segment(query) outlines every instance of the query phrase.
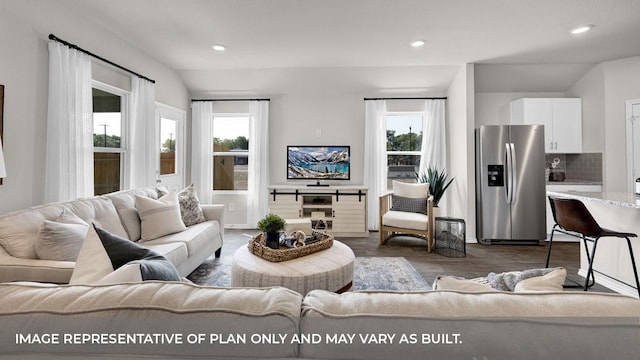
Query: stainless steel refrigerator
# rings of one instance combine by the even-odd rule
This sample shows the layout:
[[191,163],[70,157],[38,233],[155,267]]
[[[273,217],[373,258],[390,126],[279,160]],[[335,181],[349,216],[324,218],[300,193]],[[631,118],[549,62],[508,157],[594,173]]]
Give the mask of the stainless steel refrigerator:
[[546,198],[544,172],[545,166],[544,139],[544,125],[508,125],[506,126],[483,126],[476,130],[476,221],[478,241],[483,244],[499,243],[512,244],[536,243],[543,244],[546,238]]

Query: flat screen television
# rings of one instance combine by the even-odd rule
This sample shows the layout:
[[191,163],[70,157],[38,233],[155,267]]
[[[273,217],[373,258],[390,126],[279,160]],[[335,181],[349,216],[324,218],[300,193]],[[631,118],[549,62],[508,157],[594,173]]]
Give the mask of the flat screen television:
[[287,180],[314,180],[319,182],[321,180],[350,180],[350,146],[287,146]]

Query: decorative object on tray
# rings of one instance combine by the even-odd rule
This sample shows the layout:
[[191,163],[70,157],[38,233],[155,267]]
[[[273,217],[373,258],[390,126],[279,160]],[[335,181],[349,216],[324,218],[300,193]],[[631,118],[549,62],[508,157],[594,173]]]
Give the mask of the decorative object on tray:
[[286,221],[278,215],[271,213],[269,213],[262,219],[257,223],[257,228],[262,231],[266,234],[265,238],[265,245],[270,248],[275,249],[279,249],[280,232],[286,229]]
[[[248,248],[251,253],[264,259],[273,262],[278,262],[285,261],[308,255],[316,252],[330,248],[333,244],[334,237],[328,233],[317,230],[313,230],[311,236],[307,236],[303,232],[299,231],[295,232],[290,235],[289,239],[296,238],[295,246],[289,247],[286,245],[278,249],[274,249],[265,245],[265,233],[260,233],[249,241]],[[298,237],[305,235],[304,242],[300,241]],[[287,237],[284,237],[284,243],[287,244]]]

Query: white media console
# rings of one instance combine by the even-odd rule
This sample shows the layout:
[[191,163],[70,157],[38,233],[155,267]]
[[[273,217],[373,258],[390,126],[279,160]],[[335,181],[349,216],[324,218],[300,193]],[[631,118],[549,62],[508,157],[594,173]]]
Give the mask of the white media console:
[[367,188],[363,186],[291,186],[283,185],[269,187],[269,211],[287,219],[309,219],[314,227],[317,220],[322,219],[327,223],[328,229],[334,236],[351,237],[367,236]]

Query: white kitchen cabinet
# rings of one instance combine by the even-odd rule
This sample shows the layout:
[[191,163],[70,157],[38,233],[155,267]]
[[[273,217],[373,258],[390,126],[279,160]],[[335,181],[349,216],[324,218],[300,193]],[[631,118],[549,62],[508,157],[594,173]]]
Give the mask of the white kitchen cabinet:
[[582,125],[581,102],[581,98],[524,98],[512,102],[510,108],[512,124],[542,124],[545,128],[545,153],[582,153]]

